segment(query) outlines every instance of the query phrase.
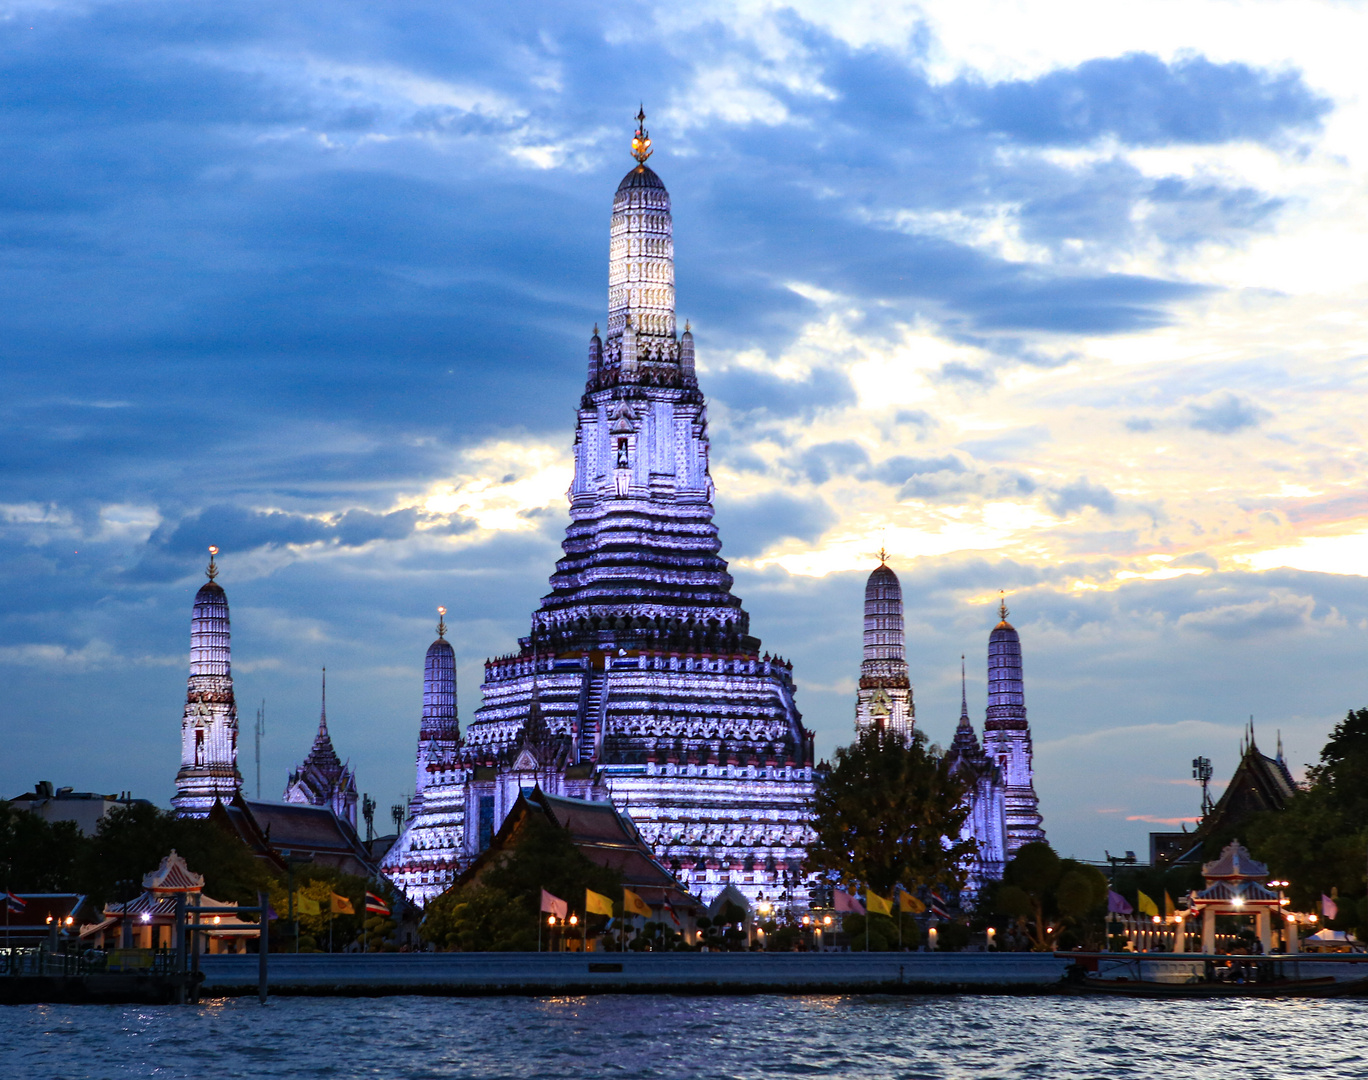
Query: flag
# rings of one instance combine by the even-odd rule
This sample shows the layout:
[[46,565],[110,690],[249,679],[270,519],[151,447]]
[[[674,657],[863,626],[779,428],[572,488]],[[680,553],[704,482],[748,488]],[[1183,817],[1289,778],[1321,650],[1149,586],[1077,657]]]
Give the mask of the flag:
[[16,912],[20,912],[24,911],[27,905],[25,901],[17,895],[7,891],[5,895],[6,904],[9,910]]
[[586,888],[586,914],[599,914],[613,917],[613,904],[610,898]]
[[1108,912],[1111,914],[1133,914],[1133,909],[1129,903],[1121,894],[1109,889],[1108,898]]
[[1139,913],[1151,916],[1158,916],[1159,912],[1158,908],[1154,900],[1141,891],[1137,891],[1137,897],[1136,908]]
[[335,893],[330,893],[330,910],[333,915],[342,914],[353,915],[355,914],[353,906],[349,898],[340,895]]
[[665,899],[663,905],[665,913],[674,924],[682,929],[682,922],[673,906],[668,899]]
[[944,902],[933,891],[930,895],[930,900],[929,911],[932,916],[943,921],[949,921],[950,917]]
[[1170,894],[1165,891],[1165,917],[1171,917],[1177,913],[1176,905]]
[[903,891],[899,893],[899,912],[917,914],[923,913],[927,910],[925,903],[909,892]]
[[321,914],[321,908],[319,902],[301,893],[297,893],[295,899],[295,908],[296,914],[309,915],[317,915]]
[[1323,894],[1321,900],[1322,916],[1328,920],[1332,920],[1338,917],[1338,906],[1335,900],[1328,896]]
[[857,898],[840,889],[833,889],[834,910],[839,913],[843,912],[864,915],[866,912],[864,907]]
[[569,911],[567,902],[558,898],[542,888],[540,910],[562,920],[568,918]]
[[624,898],[623,904],[624,914],[634,914],[649,918],[653,915],[651,909],[637,893],[629,889],[623,888]]
[[366,894],[366,909],[367,913],[387,916],[391,914],[390,908],[384,899],[373,893],[368,891]]
[[882,897],[866,887],[865,902],[867,908],[870,913],[888,916],[892,914],[892,901]]

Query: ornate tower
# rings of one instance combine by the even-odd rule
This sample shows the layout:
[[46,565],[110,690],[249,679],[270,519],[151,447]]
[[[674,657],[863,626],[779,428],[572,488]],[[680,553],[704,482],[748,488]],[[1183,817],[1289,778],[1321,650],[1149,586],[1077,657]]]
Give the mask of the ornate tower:
[[961,838],[977,840],[977,852],[970,865],[969,879],[962,898],[970,905],[986,880],[1001,878],[1006,857],[1006,821],[1004,792],[1001,772],[996,761],[981,748],[968,713],[964,661],[962,655],[962,708],[955,735],[947,755],[951,770],[966,783],[970,813],[963,826]]
[[283,797],[285,802],[330,807],[338,817],[346,820],[354,829],[356,824],[357,791],[354,774],[341,760],[335,751],[327,726],[326,707],[326,669],[323,670],[322,703],[318,730],[310,752],[304,761],[289,775]]
[[909,678],[905,646],[905,629],[901,588],[898,576],[886,565],[886,552],[879,551],[880,565],[869,576],[865,590],[863,654],[856,707],[856,731],[861,734],[872,725],[883,729],[906,742],[911,739],[915,715],[912,687]]
[[446,640],[445,607],[439,607],[437,637],[427,649],[424,668],[423,705],[418,744],[415,789],[401,834],[383,858],[381,870],[412,899],[423,904],[441,893],[462,867],[466,793],[465,786],[469,773],[457,758],[461,740],[457,706],[457,674],[453,646]]
[[1024,843],[1045,840],[1045,834],[1033,785],[1032,742],[1024,701],[1021,645],[1018,632],[1007,620],[1005,601],[1000,606],[1000,621],[990,635],[988,654],[988,702],[984,740],[984,750],[998,765],[1003,781],[1007,833],[1006,854],[1009,859]]
[[627,808],[644,837],[693,889],[707,898],[731,883],[753,896],[775,894],[799,873],[807,831],[805,803],[812,791],[812,741],[796,708],[790,665],[762,651],[727,570],[713,516],[706,404],[697,382],[692,333],[676,333],[671,202],[662,180],[646,163],[652,148],[640,113],[632,146],[635,163],[616,188],[610,220],[608,331],[590,338],[586,384],[577,413],[568,529],[550,587],[516,652],[487,662],[480,707],[466,731],[459,757],[471,771],[466,810],[466,858],[477,854],[523,789],[539,782],[550,794],[611,798]]
[[215,581],[218,571],[214,560],[219,548],[211,546],[206,582],[195,595],[192,619],[190,665],[186,701],[182,722],[182,762],[176,777],[176,793],[171,800],[178,817],[206,817],[217,800],[230,801],[240,790],[243,782],[236,763],[238,724],[232,683],[229,608],[224,590]]

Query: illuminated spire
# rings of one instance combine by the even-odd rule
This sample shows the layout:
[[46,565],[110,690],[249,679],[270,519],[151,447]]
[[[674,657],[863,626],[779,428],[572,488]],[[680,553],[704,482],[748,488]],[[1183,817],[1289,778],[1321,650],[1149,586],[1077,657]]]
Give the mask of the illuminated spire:
[[970,721],[967,708],[967,693],[965,663],[965,657],[963,653],[961,658],[962,678],[962,708],[960,720],[960,725],[968,725]]
[[439,618],[439,622],[437,628],[438,639],[444,639],[447,627],[444,621],[444,617],[447,611],[445,606],[438,606]]
[[210,556],[210,560],[205,572],[211,582],[216,578],[218,571],[215,562],[215,557],[219,550],[217,546],[211,545],[208,549]]
[[644,164],[651,155],[651,141],[644,125],[645,116],[644,105],[640,108],[637,118],[637,127],[632,140],[632,155],[640,164]]

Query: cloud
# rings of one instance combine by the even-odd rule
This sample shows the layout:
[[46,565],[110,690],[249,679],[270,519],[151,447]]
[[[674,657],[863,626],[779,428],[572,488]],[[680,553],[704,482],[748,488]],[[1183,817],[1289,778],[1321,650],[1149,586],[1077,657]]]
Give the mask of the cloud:
[[1096,509],[1104,514],[1109,515],[1116,513],[1117,507],[1116,499],[1112,492],[1103,486],[1090,483],[1086,477],[1081,477],[1045,496],[1046,504],[1055,515],[1064,517],[1089,507]]
[[724,529],[724,556],[745,558],[757,554],[786,537],[814,543],[837,518],[829,505],[819,497],[802,497],[776,492],[757,498],[743,501],[722,499],[718,508],[719,526]]
[[1195,403],[1188,406],[1189,424],[1193,429],[1224,435],[1260,425],[1265,418],[1271,415],[1268,411],[1233,393],[1226,392],[1205,403]]

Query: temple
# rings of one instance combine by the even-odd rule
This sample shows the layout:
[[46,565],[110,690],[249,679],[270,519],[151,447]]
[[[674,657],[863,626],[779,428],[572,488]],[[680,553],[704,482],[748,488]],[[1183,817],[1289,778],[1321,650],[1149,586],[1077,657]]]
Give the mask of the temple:
[[990,634],[988,654],[988,702],[983,743],[984,752],[997,766],[1001,774],[1004,794],[1006,830],[1006,856],[1009,860],[1023,844],[1046,839],[1033,782],[1033,747],[1025,704],[1021,645],[1018,632],[1007,620],[1008,611],[1004,600],[1000,605],[1000,621]]
[[907,742],[911,739],[915,715],[912,686],[909,677],[905,645],[905,628],[901,587],[898,577],[887,565],[885,551],[879,551],[880,565],[869,576],[865,591],[863,653],[856,706],[856,729],[858,734],[874,726]]
[[328,807],[339,817],[346,820],[354,829],[356,825],[357,791],[354,772],[343,763],[335,751],[327,726],[326,703],[326,669],[324,669],[321,712],[318,730],[309,754],[301,764],[289,775],[283,795],[283,802]]
[[[610,225],[608,312],[605,334],[593,333],[575,433],[570,521],[550,586],[516,651],[486,662],[480,706],[457,748],[444,747],[428,758],[424,807],[464,792],[464,820],[453,812],[439,829],[415,812],[385,866],[392,879],[410,894],[441,892],[491,841],[521,793],[537,787],[550,796],[612,801],[630,815],[645,842],[686,887],[706,900],[730,884],[755,900],[796,887],[809,831],[807,804],[813,793],[813,745],[796,705],[791,665],[764,651],[732,586],[713,516],[706,403],[696,377],[694,336],[676,329],[671,202],[662,180],[646,163],[652,149],[642,114],[631,146],[636,162],[616,188]],[[453,841],[439,851],[421,846],[441,835]]]
[[224,589],[215,581],[218,571],[214,558],[219,548],[209,547],[210,559],[206,572],[209,580],[196,592],[192,617],[190,667],[186,699],[181,726],[181,764],[175,780],[176,792],[171,801],[178,817],[206,818],[217,800],[230,800],[241,791],[242,779],[236,763],[238,724],[232,681],[229,608]]
[[964,660],[962,656],[961,676],[962,688],[961,712],[955,734],[947,755],[952,772],[965,783],[971,812],[963,825],[961,838],[977,840],[977,850],[970,864],[968,879],[961,901],[962,906],[970,907],[986,881],[1001,879],[1006,859],[1006,810],[1002,772],[997,762],[981,747],[968,712]]
[[456,697],[457,679],[454,650],[446,638],[445,607],[440,607],[436,638],[426,651],[423,702],[419,732],[414,790],[403,831],[383,859],[381,869],[410,899],[423,905],[444,890],[467,864],[464,841],[466,782],[471,772],[459,763],[460,731]]

